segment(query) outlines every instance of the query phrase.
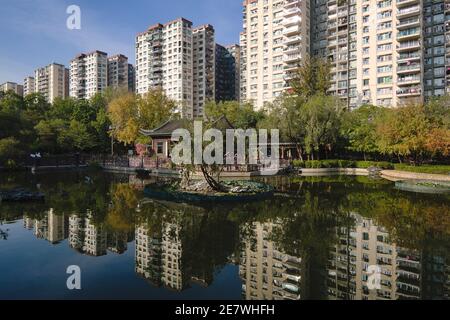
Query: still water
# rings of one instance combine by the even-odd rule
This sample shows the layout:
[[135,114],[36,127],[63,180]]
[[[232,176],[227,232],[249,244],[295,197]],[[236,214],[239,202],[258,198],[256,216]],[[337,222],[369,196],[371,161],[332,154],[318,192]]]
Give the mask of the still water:
[[[0,204],[0,299],[303,299],[449,299],[450,292],[450,197],[443,195],[425,195],[396,190],[392,183],[363,177],[346,177],[342,176],[299,178],[275,177],[264,180],[277,188],[277,196],[267,201],[203,206],[157,201],[143,197],[142,189],[146,183],[154,182],[155,178],[142,179],[135,176],[88,172],[54,173],[0,175],[0,189],[24,187],[46,193],[45,203]],[[66,268],[72,264],[81,268],[81,290],[68,291]]]

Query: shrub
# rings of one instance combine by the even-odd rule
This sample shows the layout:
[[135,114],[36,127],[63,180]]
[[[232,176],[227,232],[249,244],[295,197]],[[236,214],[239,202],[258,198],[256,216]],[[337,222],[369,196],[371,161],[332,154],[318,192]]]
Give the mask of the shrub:
[[355,163],[354,161],[346,160],[314,160],[308,161],[294,160],[292,164],[296,167],[307,168],[315,168],[313,169],[322,168],[351,168],[355,167]]
[[366,169],[372,167],[376,167],[382,169],[394,169],[394,165],[392,163],[386,162],[365,161],[357,161],[356,163],[356,167]]

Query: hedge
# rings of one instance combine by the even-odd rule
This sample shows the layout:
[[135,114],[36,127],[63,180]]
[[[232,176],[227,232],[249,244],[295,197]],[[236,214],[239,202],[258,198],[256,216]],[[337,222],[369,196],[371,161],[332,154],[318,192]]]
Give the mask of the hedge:
[[375,167],[383,169],[393,169],[394,165],[388,162],[361,161],[343,160],[312,160],[308,161],[294,160],[293,163],[294,167],[305,168],[315,168],[313,169],[322,168],[362,168],[366,169],[370,167]]

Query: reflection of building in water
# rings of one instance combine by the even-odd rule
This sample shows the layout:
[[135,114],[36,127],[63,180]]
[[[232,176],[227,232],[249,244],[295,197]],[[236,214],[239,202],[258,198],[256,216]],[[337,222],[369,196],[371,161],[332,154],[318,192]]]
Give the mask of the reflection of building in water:
[[34,229],[35,223],[34,219],[30,218],[25,216],[23,220],[24,226],[25,229],[30,230]]
[[[372,219],[367,219],[354,214],[355,224],[349,223],[348,227],[341,226],[337,228],[338,241],[330,253],[328,272],[328,295],[330,299],[360,299],[364,300],[387,299],[399,299],[442,298],[443,294],[444,274],[445,261],[437,256],[429,256],[417,250],[402,248],[389,241],[389,235],[384,228],[375,224]],[[381,272],[379,289],[370,290],[372,281],[370,266],[378,266]]]
[[133,237],[125,232],[108,232],[107,237],[107,247],[108,251],[119,254],[122,254],[126,252],[128,247],[128,242],[132,241]]
[[94,256],[99,256],[106,255],[107,243],[107,235],[103,225],[95,225],[92,220],[92,215],[89,211],[86,216],[81,217],[77,215],[71,215],[69,218],[69,246],[83,253]]
[[248,300],[258,300],[265,299],[269,300],[290,299],[300,299],[301,294],[302,262],[301,258],[288,255],[278,250],[275,243],[268,238],[275,224],[272,223],[254,223],[253,230],[255,234],[254,242],[251,240],[246,240],[242,248],[239,271],[243,283],[242,287],[244,298]]
[[48,213],[43,218],[34,220],[25,216],[24,221],[24,227],[29,230],[33,229],[34,226],[35,234],[37,238],[46,240],[53,244],[57,244],[67,238],[68,232],[68,223],[67,217],[63,214],[55,214],[53,209],[50,209]]
[[136,272],[146,278],[153,284],[157,286],[162,285],[171,289],[179,291],[183,290],[188,284],[188,279],[187,270],[183,269],[182,259],[183,249],[183,241],[181,235],[181,227],[174,223],[163,223],[162,230],[153,234],[147,230],[145,224],[136,228]]
[[136,227],[136,237],[135,267],[136,273],[137,273],[147,279],[156,286],[161,286],[161,259],[162,241],[161,236],[153,235],[147,229],[146,225],[145,224]]

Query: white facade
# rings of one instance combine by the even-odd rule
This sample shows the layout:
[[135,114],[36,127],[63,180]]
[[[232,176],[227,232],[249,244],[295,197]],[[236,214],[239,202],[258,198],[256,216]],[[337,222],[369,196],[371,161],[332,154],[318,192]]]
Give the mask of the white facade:
[[241,78],[241,96],[242,100],[253,102],[256,108],[261,109],[265,103],[272,102],[289,88],[288,81],[302,60],[310,51],[310,13],[309,0],[245,0],[244,5],[244,22],[240,42],[242,51]]
[[23,86],[13,82],[7,82],[0,85],[0,91],[3,92],[12,91],[21,96],[23,96]]
[[35,78],[30,76],[24,79],[24,83],[23,88],[24,92],[24,96],[26,96],[35,92]]
[[108,84],[108,72],[107,74],[108,65],[107,54],[100,51],[96,51],[86,54],[81,54],[71,61],[70,68],[70,96],[74,98],[83,99],[90,99],[96,94],[105,90]]
[[60,64],[53,63],[45,67],[40,68],[35,71],[35,92],[40,93],[44,96],[49,103],[53,103],[56,98],[64,98],[68,96],[68,71],[65,66]]
[[[203,105],[209,99],[214,99],[214,29],[208,25],[192,30],[192,22],[182,18],[163,24],[157,24],[152,26],[146,31],[137,35],[136,40],[136,93],[145,94],[150,90],[159,88],[163,90],[167,96],[178,103],[179,110],[185,118],[191,118],[203,115]],[[197,48],[194,47],[194,36],[196,40]],[[196,53],[194,62],[194,49]]]

